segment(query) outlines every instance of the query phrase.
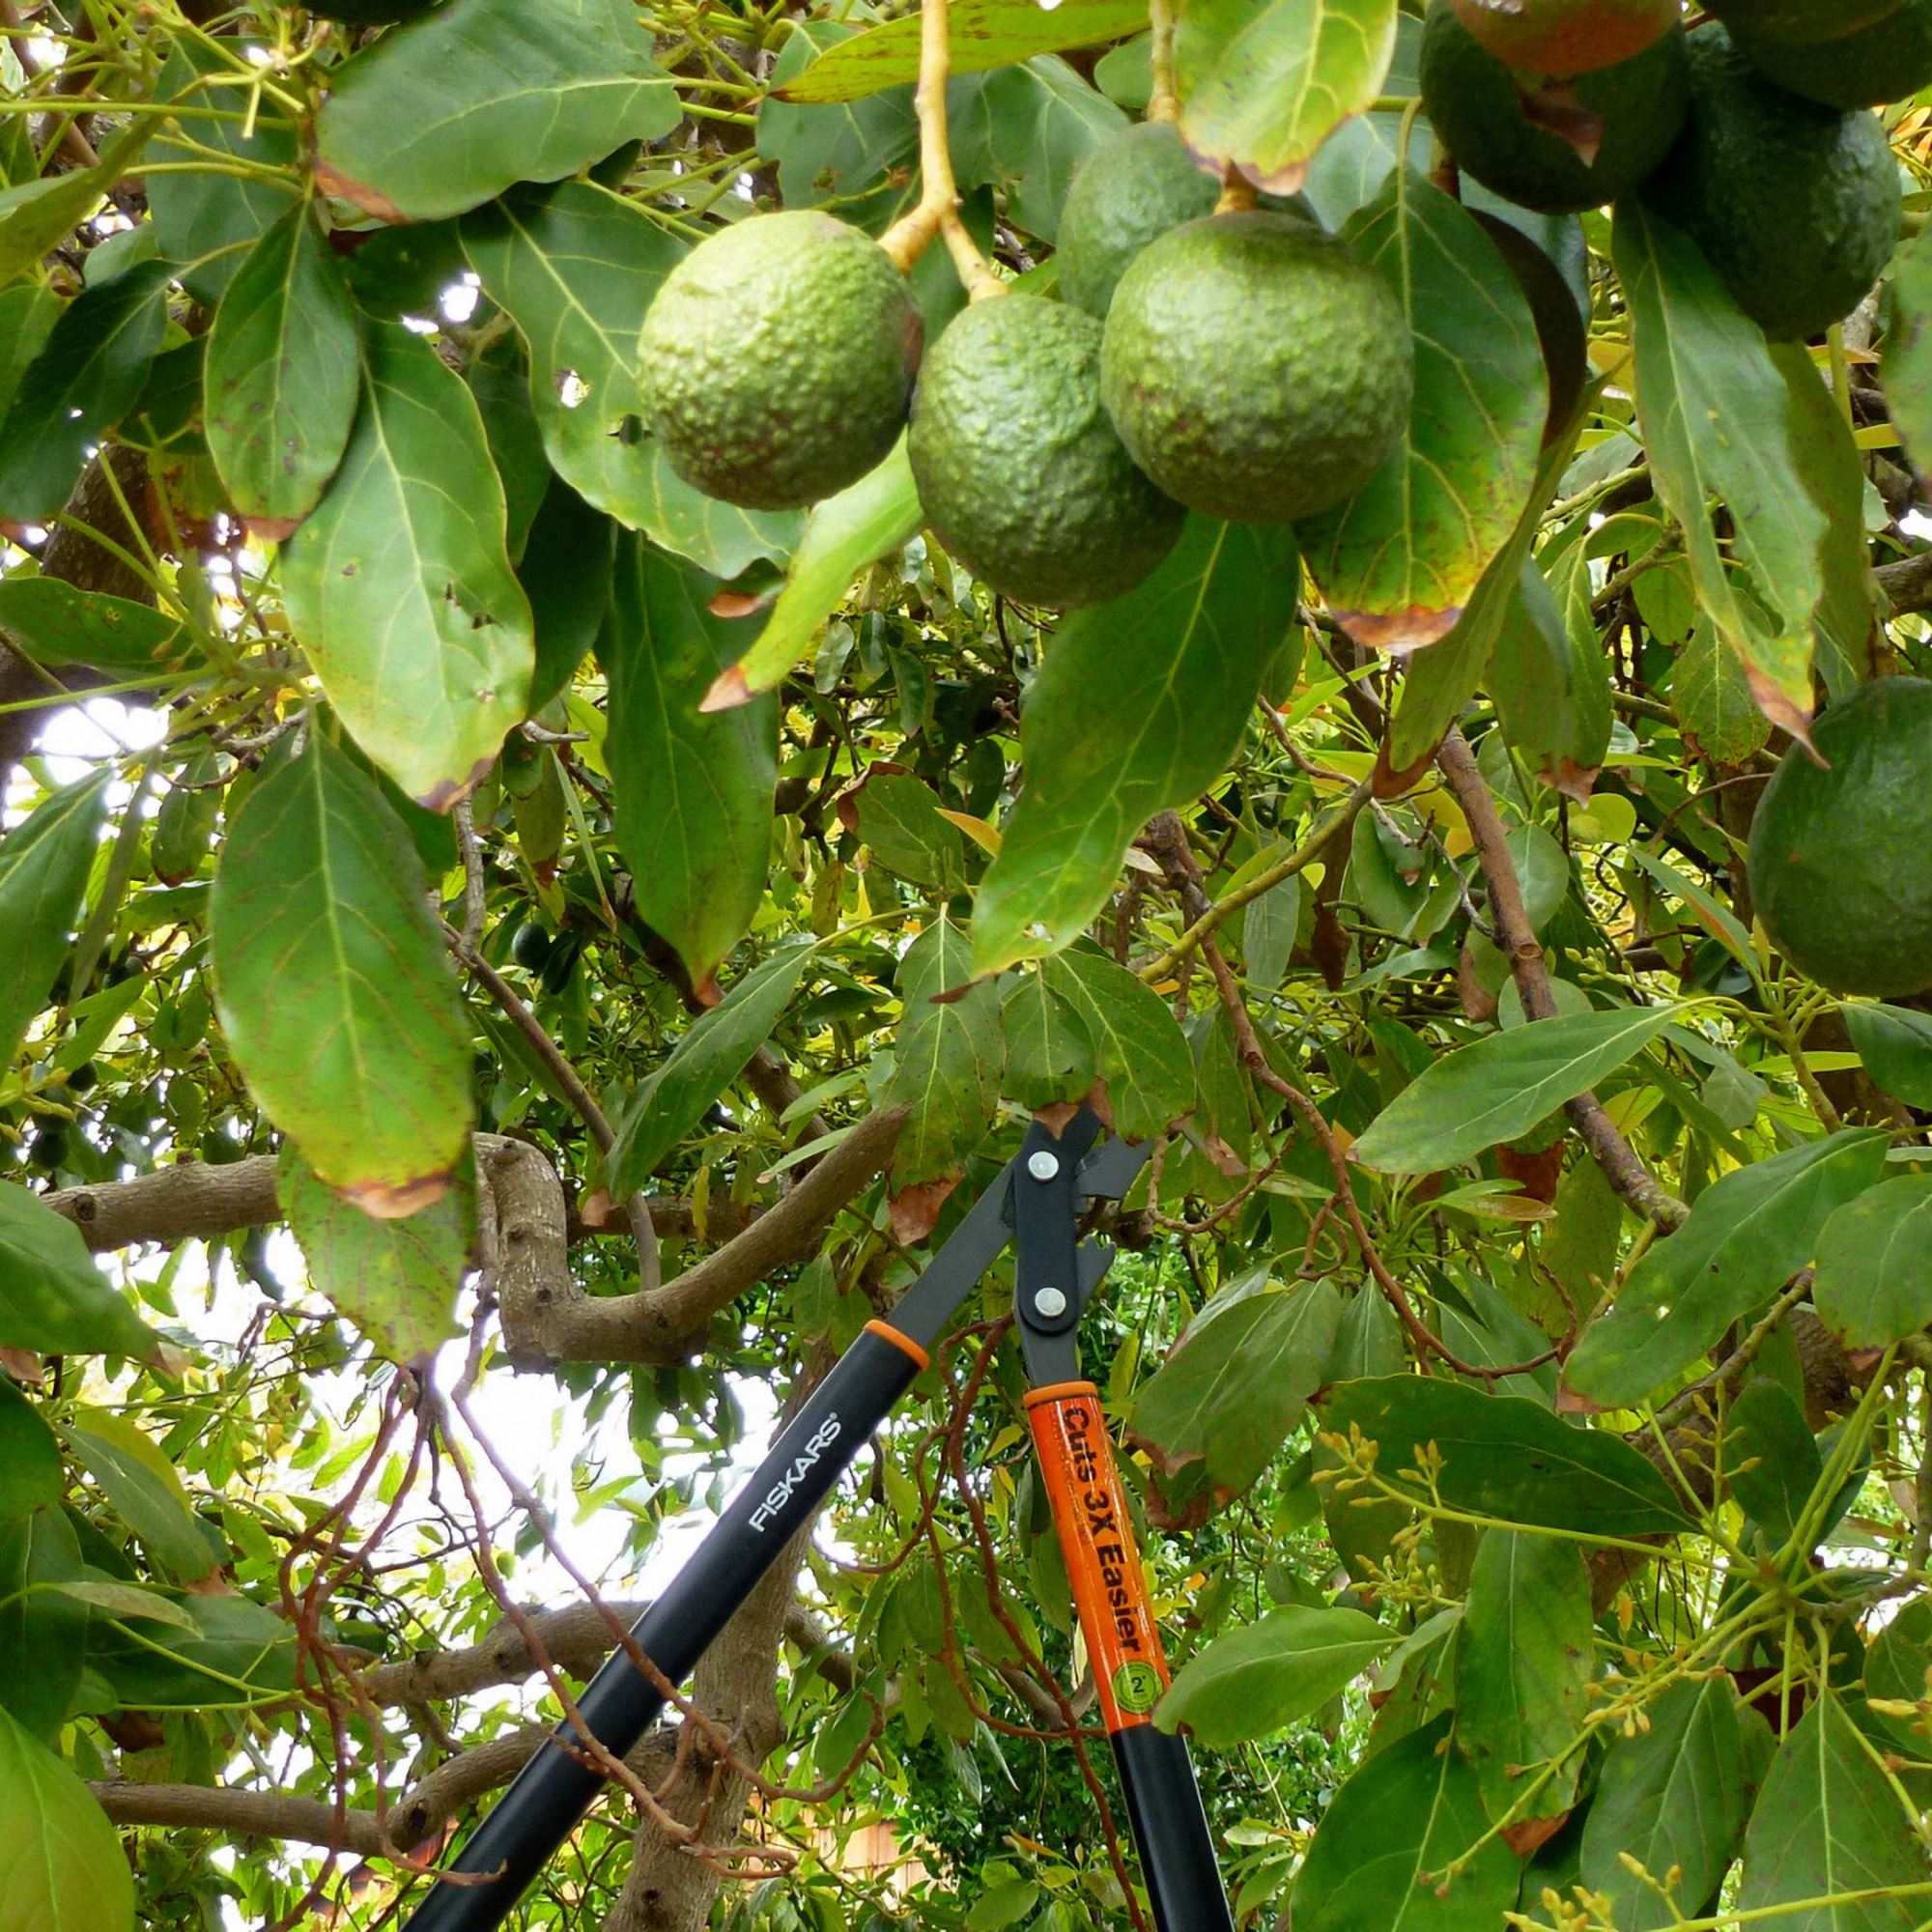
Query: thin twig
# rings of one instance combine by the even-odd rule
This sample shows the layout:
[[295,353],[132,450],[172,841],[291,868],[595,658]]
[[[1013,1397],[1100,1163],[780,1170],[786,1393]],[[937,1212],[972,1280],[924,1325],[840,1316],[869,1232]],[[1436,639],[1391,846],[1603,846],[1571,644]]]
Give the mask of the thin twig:
[[[1499,948],[1509,961],[1525,1013],[1533,1022],[1556,1017],[1558,1008],[1542,949],[1529,919],[1505,831],[1492,795],[1463,733],[1453,725],[1437,750],[1436,762],[1463,812],[1486,882]],[[1675,1231],[1689,1217],[1689,1207],[1659,1182],[1591,1092],[1566,1103],[1566,1114],[1619,1198],[1664,1233]]]
[[1287,858],[1224,895],[1193,921],[1172,947],[1138,975],[1150,985],[1157,985],[1236,913],[1288,878],[1296,875],[1322,858],[1332,845],[1352,827],[1354,819],[1373,795],[1372,781],[1362,781],[1325,819],[1319,821],[1303,845]]
[[[466,937],[444,923],[444,937],[457,956],[481,982],[498,1009],[509,1018],[541,1060],[563,1095],[583,1122],[600,1153],[608,1156],[616,1140],[612,1127],[594,1097],[526,1004]],[[634,1194],[623,1206],[638,1244],[640,1291],[653,1293],[663,1283],[660,1246],[647,1204],[642,1194]]]
[[451,813],[465,878],[463,923],[461,932],[462,947],[466,953],[473,955],[481,937],[486,908],[486,885],[480,848],[476,834],[472,803],[467,798],[455,804]]
[[949,0],[923,0],[921,72],[914,99],[921,140],[922,193],[918,205],[885,233],[879,244],[902,270],[909,270],[923,255],[935,236],[943,238],[970,299],[976,301],[1005,293],[1005,286],[983,258],[958,213],[959,195],[950,151],[947,95],[951,63]]
[[1175,122],[1179,114],[1175,62],[1176,0],[1150,0],[1151,45],[1150,50],[1152,89],[1147,109],[1147,120],[1154,122]]

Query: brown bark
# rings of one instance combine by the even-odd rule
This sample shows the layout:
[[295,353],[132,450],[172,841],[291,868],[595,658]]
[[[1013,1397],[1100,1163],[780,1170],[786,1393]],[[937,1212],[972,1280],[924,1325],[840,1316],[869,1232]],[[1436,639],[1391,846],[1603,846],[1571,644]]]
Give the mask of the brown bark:
[[[144,1783],[118,1779],[98,1781],[90,1787],[109,1818],[119,1825],[208,1830],[234,1838],[267,1838],[312,1844],[365,1857],[381,1856],[385,1849],[382,1825],[374,1808],[349,1808],[339,1813],[328,1801],[228,1787]],[[530,1724],[460,1753],[423,1776],[387,1808],[387,1846],[404,1853],[427,1842],[467,1804],[508,1784],[552,1734],[549,1725]],[[649,1783],[668,1776],[671,1747],[666,1733],[648,1736],[627,1761]]]
[[[1460,729],[1452,726],[1437,753],[1437,763],[1463,810],[1487,886],[1498,946],[1509,961],[1525,1013],[1534,1021],[1555,1017],[1558,1009],[1541,947],[1531,925],[1499,813],[1473,753]],[[1582,1142],[1622,1201],[1666,1233],[1683,1224],[1689,1208],[1659,1183],[1591,1093],[1568,1102],[1565,1111]]]
[[[700,1662],[693,1683],[692,1701],[726,1733],[734,1760],[759,1766],[782,1741],[784,1731],[777,1696],[777,1653],[793,1597],[797,1570],[810,1533],[810,1525],[793,1539]],[[704,1932],[723,1879],[713,1865],[647,1822],[638,1833],[632,1868],[615,1907],[604,1921],[603,1932]],[[719,1762],[701,1740],[696,1745],[665,1804],[671,1815],[698,1830],[701,1845],[724,1851],[734,1844],[752,1789],[743,1773]]]
[[591,1297],[572,1279],[567,1264],[561,1186],[541,1153],[508,1141],[485,1159],[485,1171],[497,1201],[501,1238],[496,1286],[506,1345],[513,1359],[526,1367],[574,1360],[649,1365],[681,1363],[699,1346],[705,1324],[742,1293],[776,1270],[810,1258],[831,1219],[887,1166],[903,1123],[905,1109],[885,1110],[862,1121],[776,1205],[742,1234],[658,1290],[612,1297]]
[[1891,564],[1881,566],[1874,573],[1879,585],[1889,601],[1891,612],[1895,616],[1932,609],[1932,550],[1913,554]]
[[[142,554],[143,537],[129,527],[115,494],[114,483],[137,512],[147,502],[149,487],[145,457],[141,451],[116,446],[88,467],[40,556],[43,576],[152,606],[155,594],[134,571],[87,533],[95,530],[135,556]],[[103,681],[96,672],[69,670],[57,678],[11,651],[0,633],[0,707],[45,697],[56,688],[79,690]],[[0,708],[0,790],[14,766],[30,752],[50,706],[14,711]]]
[[[279,1222],[283,1217],[276,1193],[277,1156],[260,1155],[222,1165],[186,1161],[126,1180],[63,1190],[41,1197],[43,1204],[77,1224],[91,1251],[106,1252],[147,1244],[168,1246]],[[653,1221],[661,1234],[682,1238],[696,1234],[696,1216],[691,1201],[675,1196],[647,1197]],[[761,1210],[725,1202],[713,1205],[707,1216],[707,1232],[733,1236],[752,1224]],[[573,1239],[594,1235],[626,1236],[630,1230],[621,1224],[594,1227],[572,1221],[565,1232]],[[478,1155],[486,1160],[500,1136],[477,1136]]]
[[[376,1663],[361,1673],[361,1690],[376,1704],[409,1706],[455,1699],[535,1676],[542,1667],[523,1634],[506,1619],[490,1630],[479,1643],[452,1650],[427,1650],[403,1661]],[[551,1663],[572,1677],[587,1678],[614,1649],[611,1618],[630,1628],[649,1609],[649,1601],[606,1601],[602,1605],[581,1603],[556,1610],[528,1612],[525,1621]],[[829,1634],[804,1606],[793,1603],[786,1611],[782,1634],[804,1655],[815,1655],[812,1667],[843,1690],[853,1683],[853,1661],[843,1652],[826,1649]]]

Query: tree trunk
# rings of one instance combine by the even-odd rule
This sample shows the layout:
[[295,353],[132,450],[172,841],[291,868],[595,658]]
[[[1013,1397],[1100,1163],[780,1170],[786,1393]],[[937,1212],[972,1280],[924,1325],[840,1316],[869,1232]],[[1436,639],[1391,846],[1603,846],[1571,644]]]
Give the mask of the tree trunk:
[[[784,1736],[777,1693],[778,1654],[810,1525],[793,1539],[700,1662],[693,1684],[693,1701],[727,1733],[735,1759],[759,1766]],[[712,1867],[647,1821],[637,1833],[632,1869],[616,1907],[605,1920],[603,1932],[704,1932],[723,1881]],[[721,1850],[736,1842],[751,1791],[745,1776],[728,1769],[720,1776],[714,1756],[701,1742],[693,1749],[666,1803],[666,1808],[686,1824],[700,1824],[700,1843]]]
[[[41,554],[42,575],[83,588],[152,605],[155,593],[122,559],[74,526],[97,531],[135,557],[141,554],[143,538],[128,527],[113,486],[115,482],[138,515],[144,511],[150,487],[144,453],[116,445],[88,466],[62,515],[71,521],[54,528]],[[76,689],[105,681],[98,672],[69,670],[56,679],[12,651],[0,632],[0,706],[49,696],[51,683]],[[31,751],[50,707],[0,712],[0,791],[4,791],[14,766]],[[111,462],[113,483],[105,471]]]

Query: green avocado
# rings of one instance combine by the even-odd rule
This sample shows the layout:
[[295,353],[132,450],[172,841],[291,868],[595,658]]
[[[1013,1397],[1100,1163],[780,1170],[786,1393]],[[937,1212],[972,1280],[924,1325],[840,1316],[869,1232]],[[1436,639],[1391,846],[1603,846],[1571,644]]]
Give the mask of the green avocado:
[[923,508],[944,547],[991,588],[1021,602],[1065,609],[1121,596],[1150,574],[1178,540],[1186,514],[1135,467],[1100,403],[1101,323],[1080,309],[1027,294],[1010,294],[974,304],[952,323],[926,356],[915,398],[908,451]]
[[1895,999],[1932,989],[1932,681],[1891,676],[1870,683],[1822,714],[1812,732],[1823,769],[1797,747],[1785,756],[1758,803],[1749,841],[1748,877],[1757,913],[1778,950],[1806,977],[1838,993]]
[[1639,184],[1662,162],[1682,128],[1690,100],[1684,33],[1676,26],[1631,60],[1578,76],[1569,87],[1577,105],[1601,121],[1601,140],[1595,159],[1587,163],[1571,141],[1531,120],[1524,111],[1523,79],[1488,52],[1458,19],[1448,0],[1434,0],[1425,30],[1421,62],[1421,91],[1430,122],[1461,168],[1477,182],[1520,206],[1548,213],[1570,213],[1599,207]]
[[775,511],[802,507],[847,487],[884,460],[904,425],[923,341],[922,316],[904,276],[872,239],[821,211],[797,211],[752,216],[708,238],[668,275],[643,323],[639,355],[652,430],[677,474],[705,494],[744,507]]
[[1813,44],[1796,45],[1738,22],[1730,30],[1736,44],[1762,75],[1790,92],[1843,112],[1903,100],[1932,82],[1932,0],[1907,0],[1884,20],[1841,37]]
[[1851,312],[1871,289],[1893,251],[1903,216],[1898,168],[1879,121],[1867,112],[1842,113],[1795,97],[1761,77],[1721,27],[1713,23],[1689,36],[1692,110],[1675,149],[1642,191],[1658,212],[1692,236],[1743,309],[1776,341],[1816,335]]
[[512,940],[511,955],[517,964],[533,973],[540,972],[548,960],[553,949],[552,936],[540,922],[530,920],[519,927]]
[[1219,183],[1190,156],[1176,127],[1166,123],[1142,123],[1111,136],[1092,152],[1076,170],[1062,214],[1058,246],[1060,285],[1065,299],[1094,316],[1104,318],[1120,280],[1131,261],[1154,239],[1186,221],[1211,214],[1219,196]]
[[1800,45],[1836,39],[1871,26],[1897,10],[1902,0],[1708,0],[1707,11],[1728,26]]
[[1254,211],[1216,214],[1174,229],[1148,245],[1123,275],[1105,324],[1101,364],[1101,398],[1132,458],[1171,497],[1207,514],[1235,520],[1292,521],[1326,510],[1360,488],[1392,451],[1406,424],[1413,392],[1413,349],[1404,313],[1386,281],[1344,244],[1296,215]]

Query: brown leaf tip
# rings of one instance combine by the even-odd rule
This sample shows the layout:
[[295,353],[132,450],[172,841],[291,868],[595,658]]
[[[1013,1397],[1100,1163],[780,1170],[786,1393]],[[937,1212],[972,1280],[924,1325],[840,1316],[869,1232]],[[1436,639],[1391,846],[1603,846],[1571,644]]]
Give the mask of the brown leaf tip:
[[708,689],[698,707],[700,714],[711,714],[738,707],[750,701],[754,696],[741,668],[733,666],[721,672]]
[[1400,656],[1437,642],[1453,631],[1464,612],[1463,605],[1437,609],[1415,606],[1390,612],[1333,611],[1335,619],[1353,640],[1368,647]]

